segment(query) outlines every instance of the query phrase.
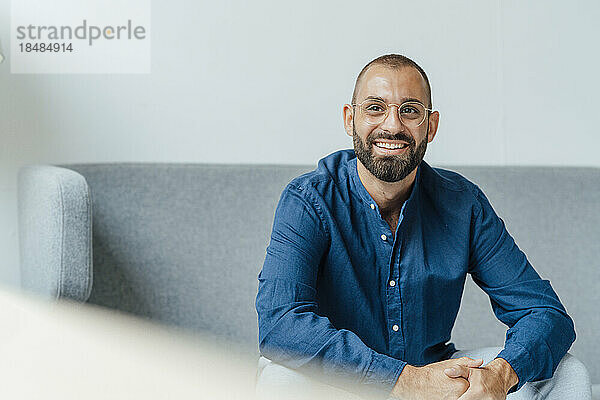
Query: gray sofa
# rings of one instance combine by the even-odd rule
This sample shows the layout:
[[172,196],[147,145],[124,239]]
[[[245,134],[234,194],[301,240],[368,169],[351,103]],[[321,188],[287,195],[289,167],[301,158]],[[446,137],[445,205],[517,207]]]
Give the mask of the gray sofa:
[[[22,287],[49,299],[68,298],[130,313],[187,330],[213,335],[215,339],[235,342],[239,349],[258,356],[257,319],[254,303],[257,289],[257,276],[263,262],[275,208],[283,187],[294,177],[315,167],[308,166],[222,165],[145,163],[114,163],[108,164],[30,165],[18,171],[19,229]],[[516,240],[540,275],[550,281],[575,323],[577,339],[569,351],[587,366],[593,383],[600,383],[600,350],[597,338],[600,331],[600,250],[600,168],[534,167],[476,167],[442,166],[461,173],[482,188]],[[489,299],[468,277],[452,340],[458,349],[503,345],[506,328],[492,313]]]

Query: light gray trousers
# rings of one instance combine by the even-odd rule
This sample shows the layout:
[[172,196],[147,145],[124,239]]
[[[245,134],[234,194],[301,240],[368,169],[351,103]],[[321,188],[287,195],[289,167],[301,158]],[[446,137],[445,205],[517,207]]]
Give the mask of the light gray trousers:
[[[258,363],[256,390],[257,398],[261,400],[288,399],[339,399],[358,400],[363,399],[355,394],[324,383],[318,382],[304,375],[261,356]],[[518,391],[508,395],[506,400],[591,400],[591,383],[588,371],[580,361],[568,352],[560,362],[553,376],[549,379],[533,382],[527,382]],[[454,353],[451,358],[469,357],[475,359],[483,359],[483,366],[495,358],[503,347],[486,347],[477,349],[459,351]]]

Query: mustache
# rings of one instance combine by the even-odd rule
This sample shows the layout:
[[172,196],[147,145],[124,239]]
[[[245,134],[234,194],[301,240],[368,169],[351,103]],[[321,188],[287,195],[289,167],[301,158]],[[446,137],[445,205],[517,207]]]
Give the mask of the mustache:
[[407,136],[400,134],[396,134],[396,135],[381,133],[382,134],[377,134],[369,135],[367,139],[368,144],[372,144],[375,141],[379,139],[394,140],[399,141],[403,141],[407,142],[410,146],[414,145],[414,141],[412,137]]

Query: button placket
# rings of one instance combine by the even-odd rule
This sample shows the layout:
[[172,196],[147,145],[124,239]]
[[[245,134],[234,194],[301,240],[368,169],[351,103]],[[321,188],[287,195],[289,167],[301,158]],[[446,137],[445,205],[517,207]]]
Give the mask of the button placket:
[[[387,282],[389,290],[387,294],[387,304],[390,314],[394,316],[394,319],[400,317],[399,312],[400,301],[396,290],[394,290],[397,283],[394,279]],[[392,330],[395,334],[390,339],[390,344],[391,348],[398,347],[403,348],[403,339],[399,324],[397,323],[391,318],[389,321]],[[395,262],[394,251],[393,251],[396,241],[390,243],[389,239],[393,233],[391,231],[385,232],[386,225],[387,223],[382,219],[380,214],[377,212],[377,217],[385,233],[380,234],[380,238],[382,241],[392,245],[392,251],[390,255],[390,261],[393,265]],[[371,202],[367,204],[371,209],[377,211],[377,209],[375,204]]]
[[402,235],[398,232],[392,243],[392,251],[389,263],[389,274],[387,284],[387,302],[389,309],[388,319],[389,339],[390,350],[393,349],[398,357],[404,356],[405,348],[405,341],[403,329],[401,327],[403,315],[402,314],[402,296],[399,278],[400,256],[400,251],[402,240]]
[[[389,232],[381,234],[380,237],[382,240],[387,242],[389,237],[391,237],[392,233],[390,229]],[[384,230],[387,226],[385,222],[381,217],[381,215],[377,211],[377,216],[382,227]],[[373,210],[376,210],[376,206],[375,203],[370,202],[372,203],[369,203],[369,207]]]

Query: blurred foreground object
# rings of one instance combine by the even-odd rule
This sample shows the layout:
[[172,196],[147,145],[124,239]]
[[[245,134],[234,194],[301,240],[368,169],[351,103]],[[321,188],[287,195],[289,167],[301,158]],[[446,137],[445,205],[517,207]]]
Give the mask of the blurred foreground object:
[[[122,313],[95,306],[67,300],[52,302],[4,287],[0,287],[0,317],[4,324],[0,337],[0,375],[2,379],[0,394],[1,398],[30,399],[128,399],[164,399],[251,400],[260,398],[255,395],[256,363],[253,357],[236,349],[236,345],[206,337],[191,335],[182,330],[170,328]],[[347,399],[347,393],[340,391],[338,396],[320,396],[312,391],[310,398],[300,387],[297,393],[282,393],[278,399],[289,398],[319,400]],[[262,399],[271,394],[263,392]]]
[[0,335],[0,375],[2,379],[0,394],[2,398],[27,399],[201,399],[254,399],[255,361],[200,337],[195,337],[133,317],[92,306],[64,300],[51,303],[5,288],[0,289],[0,317],[4,323]]

